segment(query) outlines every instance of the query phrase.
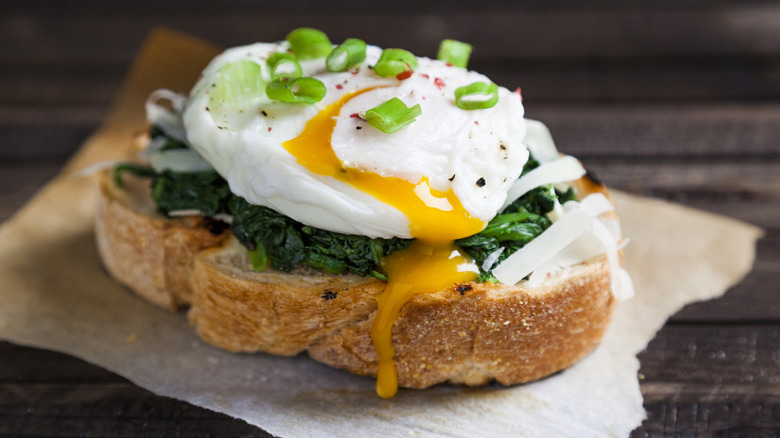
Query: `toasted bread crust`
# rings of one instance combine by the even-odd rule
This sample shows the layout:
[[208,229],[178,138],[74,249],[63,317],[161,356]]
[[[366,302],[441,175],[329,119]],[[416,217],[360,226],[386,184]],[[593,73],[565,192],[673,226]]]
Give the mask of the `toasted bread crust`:
[[[229,233],[213,236],[203,225],[201,218],[166,219],[154,212],[146,192],[128,184],[127,189],[117,189],[107,177],[102,178],[96,230],[101,257],[112,275],[154,304],[171,309],[190,303],[189,318],[201,338],[209,344],[234,352],[266,352],[279,355],[294,355],[305,351],[317,361],[361,375],[376,376],[379,363],[369,334],[377,306],[375,297],[385,289],[384,281],[351,275],[332,275],[306,268],[298,268],[291,273],[253,271],[245,250]],[[521,284],[513,286],[470,283],[418,295],[404,305],[392,329],[400,387],[423,388],[445,381],[469,385],[481,385],[494,380],[506,385],[536,380],[572,365],[597,346],[609,322],[616,303],[610,288],[609,266],[603,256],[568,269],[545,282],[539,289],[527,289]],[[584,178],[573,185],[581,196],[597,191],[606,193],[604,187]]]
[[116,186],[106,171],[100,177],[95,229],[98,250],[106,268],[115,279],[129,287],[145,299],[163,308],[174,310],[191,302],[192,292],[191,282],[193,257],[201,250],[218,245],[225,241],[230,233],[225,231],[214,234],[207,225],[208,218],[190,217],[170,219],[156,213],[150,195],[149,180],[125,175],[122,189]]
[[[481,385],[493,380],[509,385],[537,379],[572,365],[597,345],[610,319],[615,303],[610,290],[608,267],[604,259],[600,258],[585,264],[576,266],[546,282],[543,288],[531,290],[523,287],[476,283],[454,285],[444,290],[417,295],[403,307],[392,329],[400,386],[412,388],[423,388],[445,381],[470,385]],[[306,351],[314,360],[361,375],[376,376],[379,364],[369,332],[376,312],[376,296],[384,290],[384,282],[350,275],[309,275],[305,273],[253,272],[240,245],[232,243],[223,247],[204,251],[195,258],[194,293],[190,319],[205,342],[232,351],[262,351],[274,354],[291,355]]]

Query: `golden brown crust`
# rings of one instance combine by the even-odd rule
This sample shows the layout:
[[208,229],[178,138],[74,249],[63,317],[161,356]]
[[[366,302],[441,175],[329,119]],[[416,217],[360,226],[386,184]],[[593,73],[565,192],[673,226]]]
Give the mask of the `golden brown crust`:
[[[509,385],[537,379],[572,365],[597,345],[609,321],[615,303],[609,285],[608,265],[602,257],[586,264],[578,265],[546,282],[542,288],[531,290],[523,287],[472,283],[459,285],[440,291],[418,295],[405,305],[392,329],[400,386],[422,388],[445,381],[470,385],[481,385],[493,380]],[[369,333],[376,311],[376,295],[384,289],[384,282],[350,275],[336,276],[252,272],[241,246],[234,244],[206,251],[195,257],[195,292],[190,319],[205,342],[232,351],[260,351],[291,356],[305,350],[315,360],[362,375],[376,376],[378,366],[376,354]]]
[[95,228],[98,250],[104,264],[113,277],[130,288],[149,301],[161,307],[173,310],[190,303],[192,294],[191,281],[193,256],[204,249],[218,245],[226,239],[229,233],[223,232],[216,235],[209,230],[203,217],[192,217],[169,219],[155,213],[155,209],[150,197],[149,180],[125,175],[123,188],[117,188],[107,171],[100,176]]
[[[537,379],[572,365],[597,345],[608,323],[614,306],[603,261],[597,261],[577,268],[547,284],[544,290],[529,290],[519,286],[503,286],[483,284],[459,285],[436,293],[418,295],[405,305],[392,330],[400,385],[413,388],[423,388],[445,381],[470,385],[481,385],[493,380],[508,385]],[[310,347],[309,354],[316,360],[360,374],[375,376],[377,371],[376,355],[367,332],[373,319],[373,313],[368,320],[332,336],[325,337]]]
[[[107,177],[101,181],[101,202],[98,212],[97,233],[100,253],[113,276],[155,304],[171,309],[190,302],[189,318],[202,340],[229,351],[252,352],[260,351],[281,355],[293,355],[305,351],[317,361],[361,375],[376,376],[377,358],[369,333],[376,310],[376,296],[384,290],[384,281],[350,275],[332,275],[301,267],[290,273],[252,271],[246,251],[232,238],[211,235],[195,218],[168,220],[154,213],[147,192],[133,188],[119,192]],[[571,268],[545,282],[540,288],[470,283],[416,296],[404,306],[392,330],[400,387],[423,388],[445,381],[478,386],[494,380],[507,385],[538,379],[572,365],[598,345],[616,304],[609,285],[609,268],[604,256]],[[582,179],[574,185],[580,197],[596,191],[607,193],[603,186]]]
[[280,355],[294,355],[305,350],[315,340],[328,333],[339,330],[365,318],[376,308],[375,296],[383,290],[385,283],[375,279],[349,275],[330,275],[307,269],[296,270],[289,274],[275,271],[256,272],[252,270],[245,250],[234,239],[223,247],[205,251],[196,257],[193,283],[195,292],[189,316],[198,333],[206,342],[227,350],[249,352],[262,351]]

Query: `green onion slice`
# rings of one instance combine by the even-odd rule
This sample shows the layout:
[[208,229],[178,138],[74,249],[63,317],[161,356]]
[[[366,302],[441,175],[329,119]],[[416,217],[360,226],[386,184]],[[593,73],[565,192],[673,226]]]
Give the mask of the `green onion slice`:
[[466,68],[473,47],[469,44],[454,40],[446,39],[441,42],[436,59],[447,62],[452,65],[457,67]]
[[240,60],[223,65],[220,69],[220,78],[214,85],[210,93],[207,110],[215,123],[222,128],[233,130],[240,129],[250,120],[253,113],[251,109],[265,94],[265,84],[262,78],[262,69],[257,63],[247,60]]
[[367,45],[364,41],[359,39],[349,38],[340,45],[331,51],[326,60],[326,66],[329,71],[334,72],[340,72],[344,71],[348,68],[361,62],[366,58],[366,49]]
[[211,94],[212,99],[217,99],[224,106],[239,109],[244,109],[250,107],[256,99],[263,96],[264,88],[264,83],[261,73],[261,68],[257,63],[247,60],[240,60],[223,65],[220,69],[220,80]]
[[248,252],[252,266],[255,271],[263,271],[267,269],[269,264],[269,260],[266,252],[264,247],[260,241],[255,242],[255,248],[251,250],[248,250]]
[[299,103],[312,104],[320,101],[325,95],[327,90],[325,86],[320,80],[309,77],[302,77],[294,79],[281,79],[275,80],[269,83],[266,88],[266,93],[269,98],[278,101],[288,103]]
[[303,60],[320,58],[329,54],[333,48],[331,43],[326,34],[319,30],[311,28],[298,28],[289,33],[286,38],[290,45],[291,51],[298,59]]
[[393,98],[371,109],[366,112],[366,121],[371,125],[383,132],[389,134],[397,131],[413,122],[422,113],[419,103],[410,108],[405,105],[404,102],[397,98]]
[[300,64],[292,54],[283,52],[275,52],[266,61],[270,71],[271,80],[285,78],[297,78],[302,76],[302,69]]
[[498,88],[496,84],[492,83],[479,82],[475,82],[466,86],[460,87],[455,90],[455,100],[456,104],[459,108],[467,110],[480,109],[486,109],[495,106],[498,101]]
[[391,49],[384,49],[379,59],[374,67],[374,70],[378,76],[383,77],[409,75],[417,66],[417,59],[415,55],[408,51],[401,49],[389,48]]

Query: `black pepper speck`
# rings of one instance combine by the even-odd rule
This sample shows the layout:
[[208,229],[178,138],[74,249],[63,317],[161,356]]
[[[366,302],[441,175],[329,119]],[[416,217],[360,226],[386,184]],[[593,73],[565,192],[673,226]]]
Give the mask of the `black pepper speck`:
[[486,182],[484,178],[482,177],[481,177],[476,181],[476,185],[479,187],[481,187],[485,186]]

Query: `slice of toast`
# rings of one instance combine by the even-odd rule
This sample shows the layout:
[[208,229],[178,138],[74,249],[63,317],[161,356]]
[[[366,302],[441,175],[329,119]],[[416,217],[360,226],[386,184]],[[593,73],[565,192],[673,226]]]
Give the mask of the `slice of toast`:
[[[604,256],[584,264],[575,266],[547,281],[539,289],[483,283],[456,284],[446,289],[417,295],[403,307],[393,327],[393,340],[400,387],[423,388],[445,381],[479,386],[493,380],[507,385],[537,379],[572,365],[597,345],[609,321],[615,302],[610,289],[609,267]],[[329,275],[305,268],[288,273],[253,271],[245,250],[234,241],[221,247],[208,250],[196,256],[194,267],[194,294],[189,317],[201,337],[208,343],[227,350],[292,355],[305,351],[315,360],[362,375],[377,376],[378,363],[370,333],[377,306],[375,297],[384,290],[384,282],[352,275]]]
[[195,255],[203,249],[213,247],[225,241],[230,234],[224,225],[208,218],[197,216],[178,218],[168,218],[157,213],[151,197],[150,180],[129,175],[123,175],[123,186],[118,188],[107,171],[100,176],[98,188],[99,192],[95,228],[98,251],[108,271],[115,279],[129,287],[145,299],[163,308],[175,310],[190,303],[192,295],[192,261]]
[[[96,230],[101,257],[112,275],[152,303],[171,309],[190,304],[189,319],[203,341],[232,352],[266,352],[279,355],[293,355],[306,351],[314,360],[361,375],[377,376],[378,362],[369,332],[377,309],[376,296],[383,291],[386,283],[371,277],[330,274],[302,266],[289,273],[253,270],[245,249],[227,232],[214,234],[208,229],[209,220],[201,217],[169,219],[156,213],[149,196],[148,181],[126,176],[124,188],[117,188],[106,174],[101,181]],[[443,290],[420,294],[404,305],[392,329],[399,383],[401,387],[424,388],[443,381],[479,386],[493,380],[508,385],[537,379],[568,367],[597,347],[617,302],[611,292],[609,267],[604,255],[572,267],[544,282],[540,288],[478,283],[456,284]],[[606,190],[585,177],[574,185],[581,195]]]

